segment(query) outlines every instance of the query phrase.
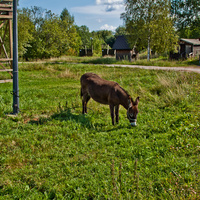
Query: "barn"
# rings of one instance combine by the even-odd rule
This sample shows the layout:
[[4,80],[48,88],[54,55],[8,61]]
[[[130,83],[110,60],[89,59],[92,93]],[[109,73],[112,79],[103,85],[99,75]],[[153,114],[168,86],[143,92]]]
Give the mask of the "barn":
[[115,50],[116,50],[116,60],[123,60],[125,59],[130,61],[133,59],[131,58],[136,58],[136,54],[133,47],[132,49],[128,41],[127,36],[123,35],[117,37],[115,43],[113,45],[112,49]]
[[192,56],[192,57],[196,57],[200,55],[200,39],[187,39],[181,38],[179,42],[180,48],[180,52],[179,50],[181,57],[182,57],[186,58]]

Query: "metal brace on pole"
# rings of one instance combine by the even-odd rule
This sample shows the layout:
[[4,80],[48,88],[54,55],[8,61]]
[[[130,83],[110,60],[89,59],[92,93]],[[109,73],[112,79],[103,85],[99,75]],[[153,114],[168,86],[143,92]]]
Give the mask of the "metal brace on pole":
[[13,0],[13,114],[15,114],[15,115],[19,113],[19,92],[18,75],[18,39],[17,22],[17,0]]

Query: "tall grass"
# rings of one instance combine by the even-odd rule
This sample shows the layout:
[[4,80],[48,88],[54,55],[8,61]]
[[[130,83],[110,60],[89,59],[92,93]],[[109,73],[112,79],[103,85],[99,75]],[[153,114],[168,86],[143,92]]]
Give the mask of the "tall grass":
[[149,61],[147,61],[147,58],[143,57],[136,60],[133,60],[130,62],[127,60],[118,61],[114,58],[116,57],[107,57],[97,56],[89,57],[63,56],[64,57],[57,58],[45,59],[37,62],[58,63],[56,64],[63,63],[72,63],[99,64],[117,64],[136,65],[152,66],[171,67],[194,67],[198,67],[200,66],[198,58],[190,58],[186,60],[169,60],[167,56],[161,56],[153,58]]
[[[200,75],[195,73],[173,72],[124,68],[110,68],[97,65],[54,63],[36,63],[26,64],[19,64],[20,108],[20,114],[15,117],[10,117],[5,114],[12,112],[12,97],[10,93],[13,87],[11,83],[2,84],[0,94],[0,199],[198,199],[200,193],[199,182],[199,150],[200,116],[199,112],[200,98],[199,94],[200,88]],[[88,115],[81,115],[80,82],[80,76],[87,71],[96,73],[106,79],[116,81],[135,98],[140,95],[138,126],[134,128],[130,126],[126,116],[126,110],[120,106],[120,119],[118,125],[112,126],[108,106],[99,104],[92,100],[88,104]]]

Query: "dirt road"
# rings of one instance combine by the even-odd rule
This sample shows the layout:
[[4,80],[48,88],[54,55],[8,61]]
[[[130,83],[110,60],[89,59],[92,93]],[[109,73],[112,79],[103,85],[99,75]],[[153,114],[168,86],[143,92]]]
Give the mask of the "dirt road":
[[167,71],[171,70],[178,71],[182,71],[193,72],[200,73],[200,66],[198,67],[164,67],[152,66],[148,66],[132,65],[125,65],[109,64],[103,64],[104,66],[113,67],[122,67],[137,68],[143,69],[154,70],[167,70]]

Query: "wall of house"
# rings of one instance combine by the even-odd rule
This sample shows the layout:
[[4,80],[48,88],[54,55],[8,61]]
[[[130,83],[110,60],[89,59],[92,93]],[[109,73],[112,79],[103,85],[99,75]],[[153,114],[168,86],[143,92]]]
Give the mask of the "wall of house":
[[193,48],[193,52],[195,57],[200,55],[200,46],[194,46]]
[[116,59],[119,60],[131,60],[133,52],[132,50],[116,50]]

